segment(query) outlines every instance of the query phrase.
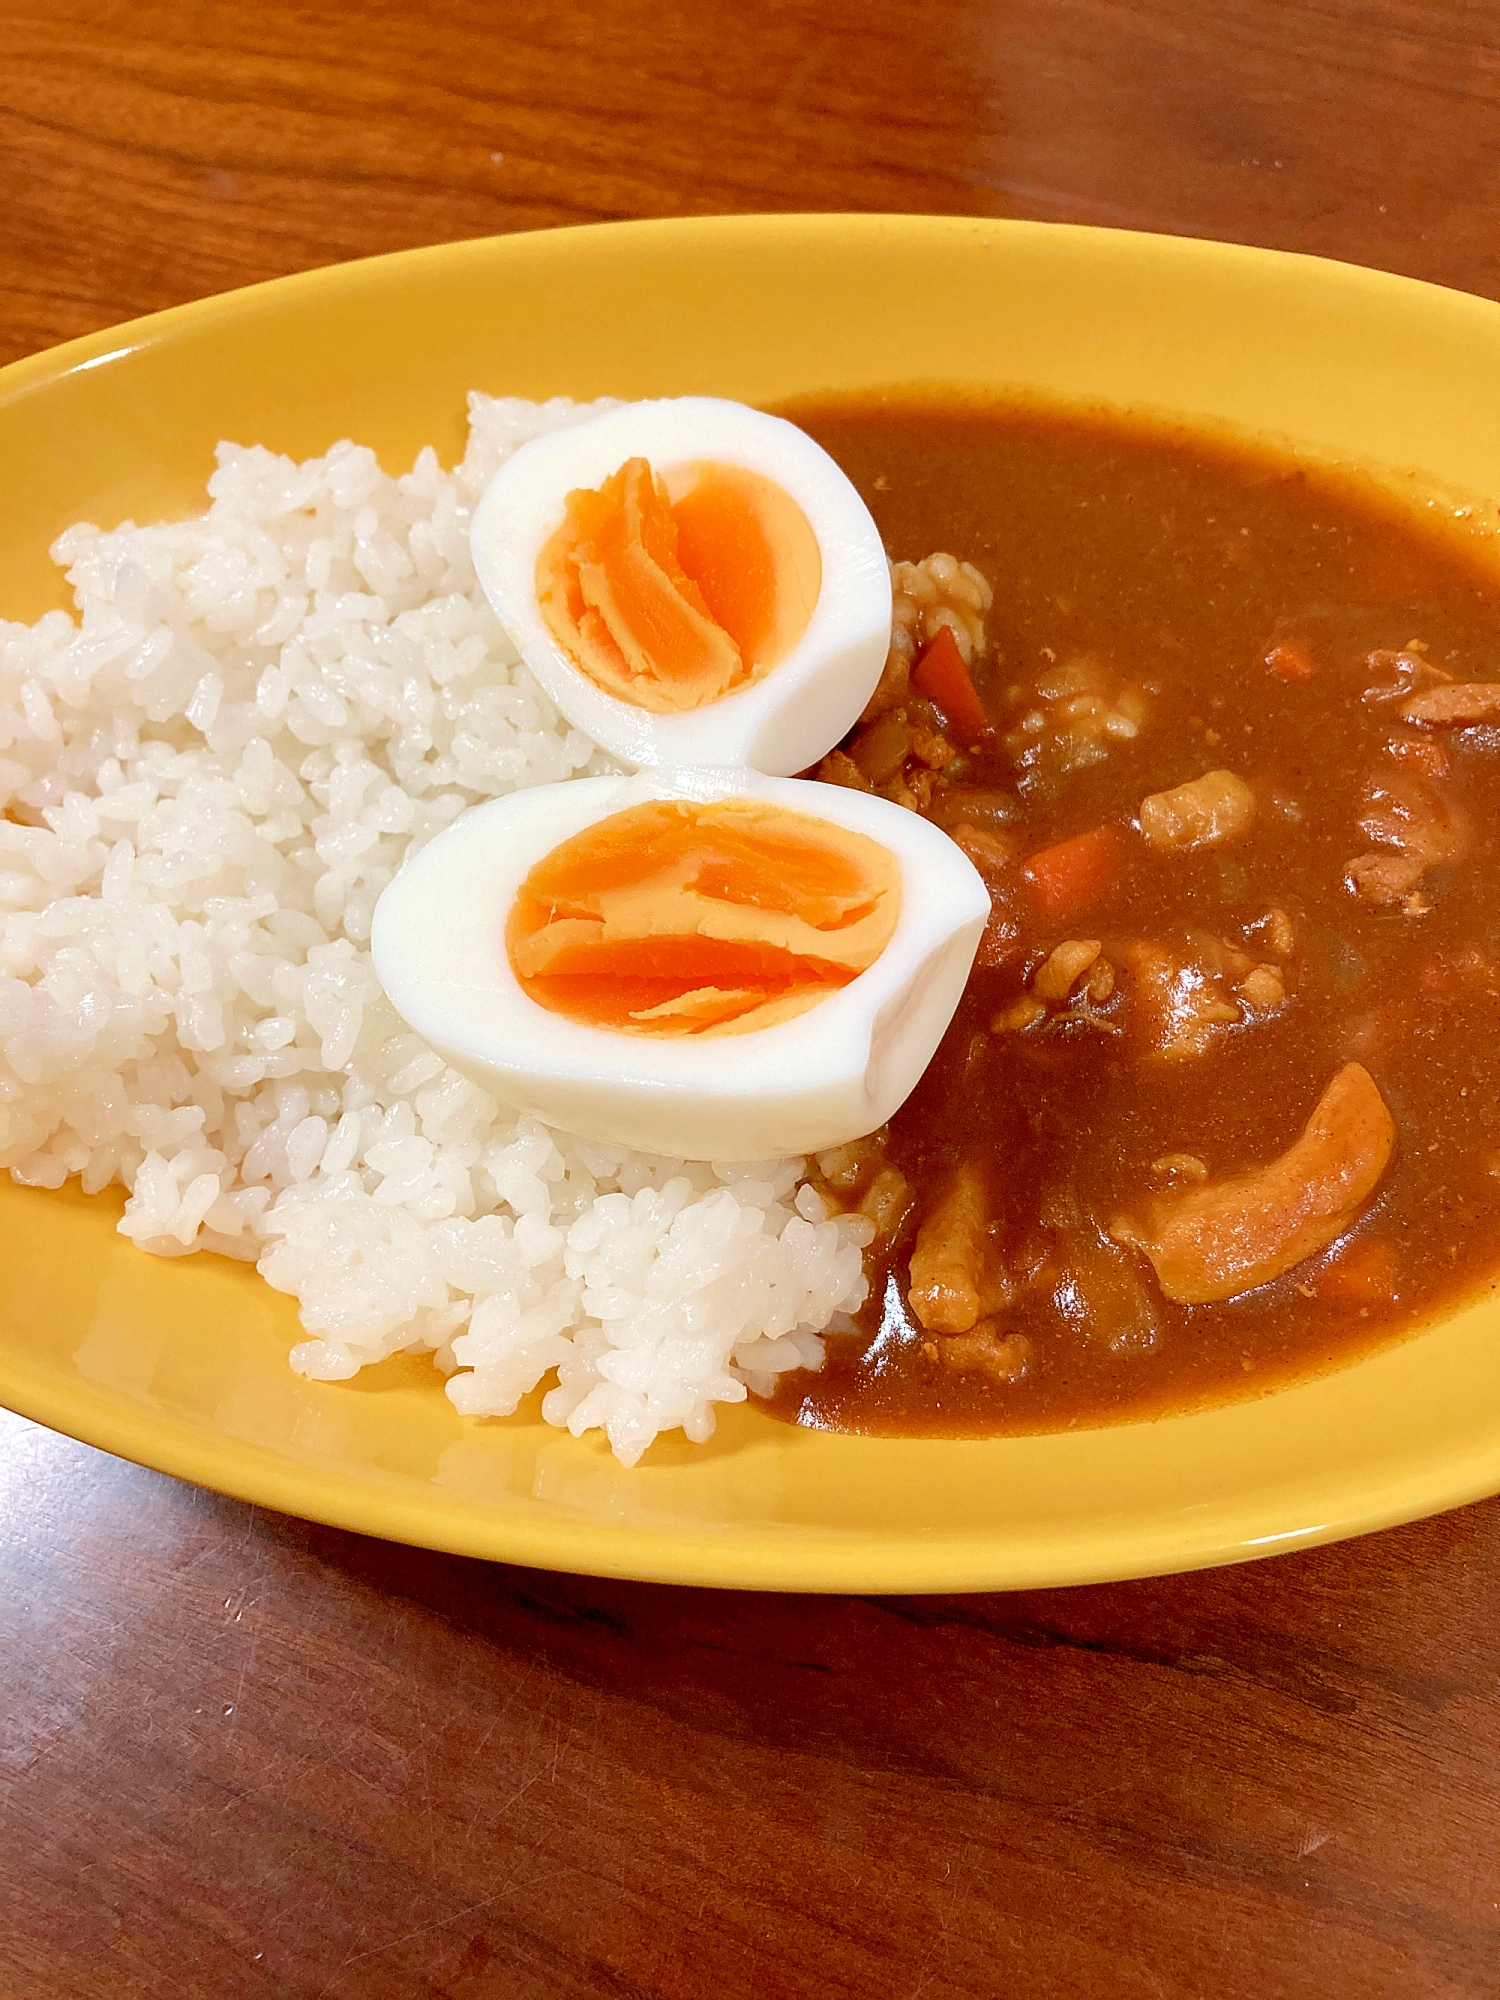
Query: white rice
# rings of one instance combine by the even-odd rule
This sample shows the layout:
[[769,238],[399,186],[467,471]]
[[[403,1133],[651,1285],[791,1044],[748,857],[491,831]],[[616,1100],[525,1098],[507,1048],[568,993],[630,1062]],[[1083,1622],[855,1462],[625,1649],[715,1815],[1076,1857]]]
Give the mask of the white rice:
[[0,630],[0,1164],[22,1183],[130,1189],[121,1228],[141,1249],[172,1257],[203,1248],[254,1261],[270,1284],[296,1297],[308,1338],[290,1351],[293,1369],[323,1380],[345,1379],[399,1350],[431,1351],[458,1411],[503,1416],[549,1375],[542,1416],[579,1434],[598,1427],[628,1464],[665,1428],[709,1438],[716,1404],[767,1391],[781,1371],[821,1363],[821,1334],[862,1301],[862,1218],[827,1218],[797,1159],[714,1168],[578,1141],[507,1114],[406,1029],[379,992],[367,953],[372,907],[405,857],[477,801],[607,766],[587,738],[563,724],[518,661],[477,589],[468,554],[468,511],[501,461],[530,435],[587,416],[590,407],[475,397],[464,464],[448,475],[428,449],[403,478],[384,475],[371,451],[346,442],[303,466],[259,448],[220,447],[206,516],[166,527],[70,528],[54,546],[80,610]]

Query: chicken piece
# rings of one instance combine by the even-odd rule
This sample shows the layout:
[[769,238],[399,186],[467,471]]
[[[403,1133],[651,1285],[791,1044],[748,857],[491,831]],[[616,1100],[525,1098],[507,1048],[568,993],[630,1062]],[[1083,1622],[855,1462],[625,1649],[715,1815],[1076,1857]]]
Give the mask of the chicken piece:
[[875,1234],[870,1247],[878,1253],[888,1250],[900,1235],[913,1206],[913,1193],[907,1177],[895,1166],[887,1165],[878,1172],[859,1202],[858,1211],[874,1224]]
[[1500,682],[1469,682],[1432,686],[1404,701],[1399,712],[1404,721],[1427,726],[1461,726],[1500,721]]
[[960,823],[950,831],[952,837],[990,889],[1004,882],[1015,883],[1017,876],[1016,856],[1006,837],[967,823]]
[[1116,988],[1116,979],[1113,967],[1108,960],[1101,958],[1096,961],[1090,974],[1085,989],[1085,996],[1092,1007],[1103,1006],[1113,995]]
[[1031,1344],[1023,1334],[1001,1331],[993,1320],[982,1320],[968,1333],[953,1335],[928,1343],[929,1357],[961,1371],[982,1372],[1004,1386],[1021,1381],[1029,1371]]
[[1263,1013],[1273,1011],[1285,1002],[1286,996],[1284,973],[1278,965],[1262,964],[1252,967],[1239,984],[1238,993],[1253,1012]]
[[941,771],[955,761],[956,753],[951,743],[939,732],[917,726],[913,734],[911,748],[912,755],[933,771]]
[[1426,864],[1423,860],[1392,853],[1371,853],[1351,859],[1346,868],[1345,879],[1351,888],[1362,900],[1380,906],[1405,905],[1410,914],[1420,914],[1428,905],[1418,892],[1418,886],[1426,872]]
[[1453,676],[1444,669],[1427,660],[1419,647],[1400,649],[1376,649],[1367,656],[1365,666],[1376,678],[1363,690],[1362,699],[1368,706],[1381,706],[1408,699],[1421,690],[1452,682]]
[[875,1133],[820,1153],[815,1159],[818,1172],[826,1186],[843,1195],[857,1194],[870,1183],[884,1165],[888,1130],[883,1127]]
[[925,815],[930,805],[934,784],[933,774],[924,768],[897,775],[878,788],[879,795],[919,815]]
[[1366,784],[1361,801],[1363,809],[1358,828],[1374,843],[1394,847],[1432,866],[1459,858],[1465,842],[1445,799],[1417,773],[1399,771],[1377,775]]
[[1256,797],[1250,786],[1236,774],[1220,769],[1167,791],[1148,796],[1142,803],[1138,815],[1142,832],[1153,847],[1163,851],[1190,852],[1234,839],[1246,833],[1256,814]]
[[1401,768],[1372,777],[1364,787],[1359,830],[1381,850],[1352,859],[1345,870],[1347,882],[1362,899],[1379,905],[1402,904],[1414,915],[1427,906],[1416,890],[1429,868],[1460,859],[1467,845],[1463,829],[1434,785],[1415,770]]
[[996,1012],[990,1023],[991,1033],[998,1034],[1024,1032],[1047,1018],[1047,1009],[1042,1002],[1030,996],[1023,996],[1007,1007]]
[[1100,1012],[1116,991],[1115,971],[1101,955],[1101,940],[1070,939],[1057,946],[1030,975],[1028,991],[991,1016],[990,1031],[995,1034],[1021,1033],[1050,1020],[1064,1033],[1086,1030],[1112,1035],[1123,1034],[1122,1024]]
[[1288,913],[1278,906],[1271,906],[1264,915],[1248,928],[1248,935],[1277,958],[1289,958],[1294,954],[1297,944],[1296,930]]
[[1036,997],[1042,1001],[1065,1002],[1076,984],[1094,966],[1100,955],[1102,947],[1100,940],[1067,940],[1055,948],[1033,976],[1032,989]]
[[1004,1310],[1014,1292],[990,1238],[990,1176],[979,1163],[969,1162],[954,1170],[934,1207],[922,1221],[910,1261],[909,1304],[914,1315],[927,1332],[961,1334],[970,1332],[982,1317]]
[[[1134,941],[1123,946],[1118,954],[1129,981],[1131,1031],[1155,1057],[1170,1061],[1191,1060],[1207,1053],[1225,1028],[1239,1023],[1244,1015],[1230,994],[1229,976],[1237,969],[1216,940],[1195,935],[1182,946],[1153,941]],[[1234,954],[1241,978],[1252,962],[1243,954]]]
[[1279,1009],[1287,999],[1285,973],[1281,965],[1253,960],[1247,953],[1208,933],[1190,932],[1182,942],[1136,941],[1122,947],[1119,954],[1130,979],[1132,1031],[1153,1056],[1172,1061],[1195,1059],[1213,1048],[1222,1030]]
[[1445,779],[1451,774],[1451,761],[1445,746],[1429,735],[1404,732],[1390,737],[1383,748],[1387,756],[1416,770],[1428,778]]
[[1136,1213],[1119,1216],[1109,1226],[1115,1240],[1138,1248],[1151,1260],[1165,1296],[1182,1304],[1210,1303],[1232,1298],[1265,1284],[1336,1242],[1371,1196],[1384,1173],[1394,1145],[1395,1125],[1376,1085],[1364,1067],[1351,1062],[1334,1075],[1297,1142],[1271,1163],[1188,1191],[1149,1198]]

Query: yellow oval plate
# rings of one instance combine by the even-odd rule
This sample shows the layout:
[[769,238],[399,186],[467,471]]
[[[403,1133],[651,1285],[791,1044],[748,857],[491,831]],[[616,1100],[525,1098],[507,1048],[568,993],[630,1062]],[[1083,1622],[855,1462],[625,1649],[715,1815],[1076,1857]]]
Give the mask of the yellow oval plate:
[[[1361,269],[1210,243],[1038,225],[946,219],[812,216],[631,224],[455,244],[312,273],[178,309],[22,362],[0,376],[0,615],[29,618],[65,599],[45,551],[67,522],[167,518],[199,510],[216,440],[227,437],[305,456],[346,435],[373,444],[394,471],[427,442],[458,455],[469,387],[533,397],[710,393],[758,401],[923,378],[1150,407],[1288,439],[1316,458],[1378,467],[1422,492],[1500,493],[1500,306]],[[1050,1585],[1148,1574],[1263,1555],[1405,1520],[1500,1489],[1500,1303],[1492,1301],[1341,1373],[1260,1400],[1193,1416],[1085,1433],[973,1442],[864,1440],[788,1429],[747,1408],[728,1411],[708,1448],[663,1441],[635,1472],[531,1418],[476,1424],[456,1416],[428,1364],[398,1359],[348,1385],[312,1385],[287,1370],[295,1312],[251,1271],[209,1258],[157,1263],[114,1233],[119,1203],[1,1183],[0,1399],[22,1413],[142,1463],[289,1512],[412,1543],[576,1571],[784,1589],[911,1591]]]

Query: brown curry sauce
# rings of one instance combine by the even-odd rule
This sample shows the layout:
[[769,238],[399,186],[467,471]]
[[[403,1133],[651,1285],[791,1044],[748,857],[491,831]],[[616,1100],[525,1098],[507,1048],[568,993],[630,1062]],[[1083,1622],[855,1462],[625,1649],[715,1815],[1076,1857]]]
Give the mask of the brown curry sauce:
[[[1346,1363],[1494,1285],[1500,1239],[1500,727],[1424,728],[1402,722],[1381,687],[1430,663],[1457,682],[1500,680],[1500,563],[1481,545],[1365,483],[1211,436],[1080,411],[885,400],[789,410],[846,468],[897,556],[942,548],[977,566],[994,586],[987,645],[972,674],[996,728],[946,768],[930,809],[952,827],[954,794],[978,799],[980,820],[1017,858],[1101,826],[1121,829],[1109,893],[1077,916],[1050,917],[1013,884],[1001,892],[1015,934],[979,966],[933,1064],[890,1128],[882,1159],[905,1175],[912,1195],[900,1235],[870,1261],[872,1292],[856,1333],[830,1336],[825,1370],[789,1376],[772,1407],[795,1422],[840,1430],[967,1435],[1109,1423],[1240,1398]],[[1172,1304],[1143,1256],[1108,1237],[1109,1222],[1173,1180],[1153,1162],[1190,1155],[1216,1180],[1286,1151],[1334,1075],[1352,1059],[1369,1069],[1397,1125],[1393,1160],[1348,1235],[1272,1282],[1218,1304]],[[992,1239],[1010,1274],[1008,1303],[989,1323],[1025,1357],[1016,1379],[951,1362],[908,1305],[909,1259],[924,1216],[961,1162],[979,1162],[993,1194]],[[1285,1003],[1250,1009],[1179,1061],[1143,1043],[1129,969],[1147,947],[1192,954],[1207,939],[1280,973]],[[1393,773],[1461,832],[1396,900],[1372,901],[1348,880]],[[1237,773],[1256,793],[1255,822],[1237,839],[1191,852],[1158,852],[1140,834],[1141,801],[1215,769]],[[1098,689],[1134,689],[1141,726],[1089,763],[1048,756],[1058,712],[1035,689],[1075,660]],[[1080,993],[1025,1028],[995,1026],[1031,1008],[1037,969],[1057,944],[1096,939],[1122,981],[1098,1007]],[[1291,950],[1267,949],[1270,911],[1290,918]]]

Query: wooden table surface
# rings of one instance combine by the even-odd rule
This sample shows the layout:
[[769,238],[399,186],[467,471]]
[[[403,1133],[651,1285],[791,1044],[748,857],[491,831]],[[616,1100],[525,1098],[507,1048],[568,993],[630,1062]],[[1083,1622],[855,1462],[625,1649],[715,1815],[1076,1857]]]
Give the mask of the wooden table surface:
[[[5,2000],[386,1996],[729,2000],[734,1996],[1108,1996],[1108,2000],[1396,2000],[1500,1993],[1500,1502],[1349,1545],[1232,1571],[1111,1588],[950,1600],[779,1599],[594,1582],[431,1556],[292,1521],[190,1489],[0,1414],[0,1995]],[[1500,296],[1500,10],[1479,0],[925,0],[760,0],[584,0],[302,6],[6,0],[0,6],[0,360],[179,300],[336,259],[453,237],[604,218],[747,209],[912,209],[1076,220],[1218,236],[1354,259]]]

